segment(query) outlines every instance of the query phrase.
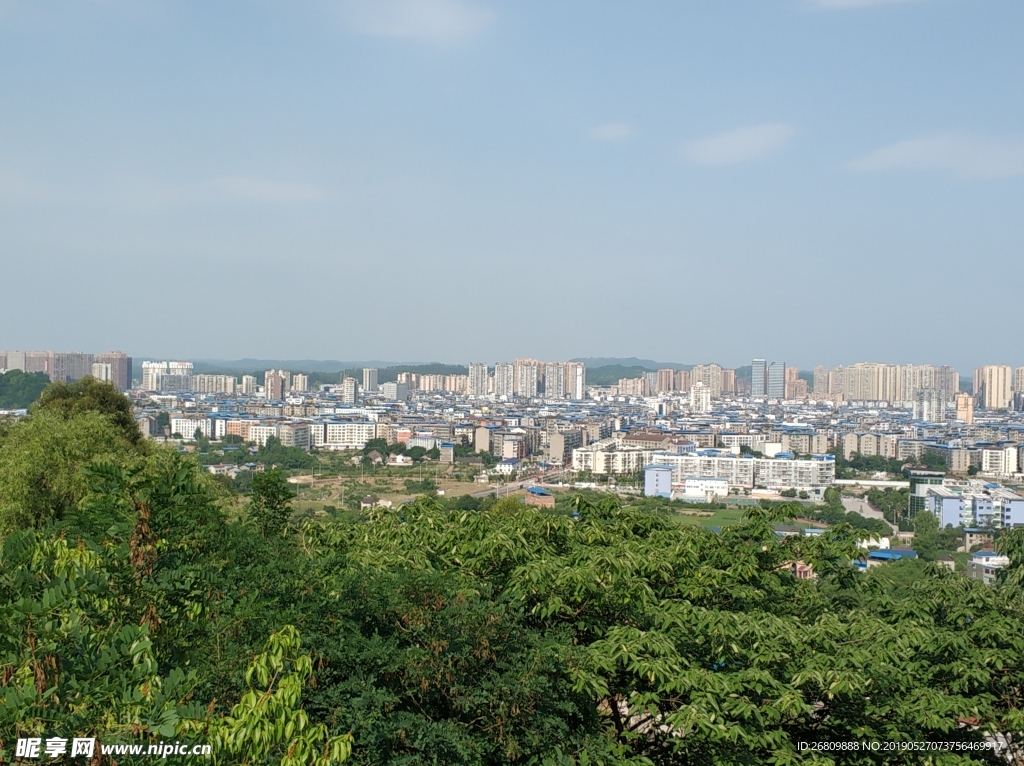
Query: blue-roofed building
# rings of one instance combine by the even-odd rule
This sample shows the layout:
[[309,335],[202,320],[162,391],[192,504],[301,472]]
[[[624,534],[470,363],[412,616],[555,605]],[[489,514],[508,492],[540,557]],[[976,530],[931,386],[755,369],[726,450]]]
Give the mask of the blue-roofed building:
[[998,579],[998,574],[1001,569],[1009,565],[1010,561],[1008,557],[993,550],[981,550],[972,554],[972,558],[968,563],[968,575],[973,578],[981,580],[987,584],[991,585],[996,583]]
[[548,490],[538,487],[529,487],[526,491],[524,501],[526,505],[547,508],[553,508],[555,504],[555,499],[553,494]]
[[887,549],[875,550],[868,553],[866,559],[866,567],[868,568],[896,561],[904,560],[917,559],[917,554],[915,550],[903,548],[893,548]]
[[507,458],[502,460],[496,465],[495,470],[505,475],[510,475],[515,473],[518,469],[521,461],[517,458]]

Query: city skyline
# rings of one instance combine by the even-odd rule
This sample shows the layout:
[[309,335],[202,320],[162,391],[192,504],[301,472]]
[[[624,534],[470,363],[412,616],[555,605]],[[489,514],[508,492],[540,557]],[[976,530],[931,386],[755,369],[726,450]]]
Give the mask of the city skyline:
[[[1010,370],[1005,387],[1024,391],[1024,361],[1017,363],[1008,359],[988,360],[965,369],[953,365],[904,359],[895,361],[863,360],[829,364],[818,362],[795,364],[782,359],[752,358],[740,364],[721,364],[718,360],[690,361],[645,359],[637,357],[567,357],[543,359],[527,356],[499,358],[492,362],[438,359],[410,361],[390,361],[379,359],[315,359],[279,358],[207,359],[191,356],[125,354],[121,351],[99,353],[77,350],[30,349],[0,346],[0,371],[7,368],[45,372],[42,362],[25,366],[25,355],[49,355],[51,367],[55,357],[69,359],[81,357],[76,366],[85,365],[86,373],[93,362],[110,362],[110,356],[125,358],[128,366],[115,373],[116,380],[130,380],[133,358],[136,372],[151,361],[164,360],[201,364],[213,369],[242,371],[281,365],[308,372],[343,372],[356,369],[381,369],[438,365],[464,367],[471,376],[474,365],[482,364],[491,372],[498,366],[528,359],[542,366],[548,363],[577,363],[595,368],[608,366],[641,367],[653,373],[668,367],[693,369],[709,364],[730,371],[750,367],[752,380],[764,379],[763,391],[754,383],[754,396],[767,394],[772,365],[780,365],[775,381],[776,393],[785,382],[781,377],[783,370],[796,370],[809,375],[821,369],[850,368],[864,366],[894,367],[915,366],[948,368],[957,372],[966,381],[980,369],[988,367],[1003,367]],[[105,381],[111,373],[110,369],[94,371],[97,377]],[[6,364],[20,354],[21,362],[15,366]],[[66,379],[67,375],[61,374],[56,379]]]
[[[971,292],[989,305],[1011,305],[1024,268],[1024,231],[1015,223],[1024,200],[1024,104],[1011,97],[1024,70],[1024,50],[1016,43],[1024,7],[1014,2],[778,0],[702,5],[655,2],[640,9],[609,3],[579,7],[480,0],[348,0],[331,3],[35,3],[11,0],[0,5],[0,70],[7,108],[0,132],[0,240],[7,284],[46,284],[45,313],[32,290],[7,291],[15,348],[114,347],[161,357],[314,357],[428,359],[625,356],[741,364],[754,355],[833,365],[852,359],[900,359],[912,341],[915,359],[969,369],[999,358],[1007,339],[977,330]],[[498,295],[508,311],[472,321],[473,307]],[[612,304],[612,321],[588,331],[585,317]],[[944,298],[950,308],[923,314],[903,308]],[[282,295],[303,295],[296,312],[275,310]],[[210,332],[225,310],[249,320]],[[636,301],[643,302],[643,322],[626,321]],[[161,321],[134,321],[155,308]]]

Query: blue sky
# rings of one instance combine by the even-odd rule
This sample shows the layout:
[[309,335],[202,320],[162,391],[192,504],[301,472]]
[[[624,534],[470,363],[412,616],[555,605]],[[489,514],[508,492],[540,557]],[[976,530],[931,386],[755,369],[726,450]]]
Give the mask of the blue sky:
[[164,2],[159,0],[0,0],[0,267],[5,307],[0,347],[105,350],[184,357],[367,358],[451,361],[619,356],[739,365],[761,355],[802,366],[873,361],[1022,365],[1020,292],[1024,270],[1024,4],[1007,0],[733,0],[725,2],[488,2],[484,0],[239,0]]

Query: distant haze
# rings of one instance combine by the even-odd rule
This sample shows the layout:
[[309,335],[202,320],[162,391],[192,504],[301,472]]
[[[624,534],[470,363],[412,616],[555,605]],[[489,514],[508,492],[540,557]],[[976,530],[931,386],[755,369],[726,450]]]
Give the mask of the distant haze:
[[146,352],[162,358],[495,361],[517,358],[627,357],[738,367],[759,356],[806,368],[863,361],[951,364],[965,374],[980,363],[1024,364],[1016,315],[1024,269],[1024,98],[1023,4],[1018,0],[741,0],[729,3],[554,3],[537,0],[375,0],[371,2],[131,2],[0,0],[0,265],[5,311],[0,348]]

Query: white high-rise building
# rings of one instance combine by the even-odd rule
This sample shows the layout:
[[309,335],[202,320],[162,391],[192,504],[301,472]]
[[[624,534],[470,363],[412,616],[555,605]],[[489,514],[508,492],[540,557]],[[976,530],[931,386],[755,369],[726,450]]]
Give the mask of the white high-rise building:
[[344,376],[341,386],[341,402],[347,404],[352,404],[356,403],[357,397],[357,382],[354,377]]
[[691,409],[695,412],[706,413],[711,411],[712,393],[711,388],[701,381],[697,381],[692,384],[690,395]]
[[308,377],[306,374],[298,373],[292,377],[292,390],[296,392],[304,392],[308,391]]
[[486,363],[469,363],[468,386],[467,393],[469,396],[480,397],[487,396],[489,392],[488,367]]
[[244,395],[255,395],[257,386],[257,378],[252,375],[243,375],[241,379],[241,393]]
[[533,359],[517,359],[514,363],[515,374],[514,389],[515,395],[528,398],[533,398],[537,396],[540,376],[540,363]]
[[980,395],[982,407],[989,410],[1008,409],[1012,396],[1013,369],[1007,365],[985,365],[975,370],[974,385],[974,395]]
[[586,388],[586,369],[584,364],[580,362],[569,362],[566,366],[566,373],[568,394],[571,399],[576,400],[581,400],[585,398]]
[[515,369],[513,364],[509,363],[496,363],[495,368],[494,393],[496,397],[512,397],[515,393]]
[[1017,367],[1014,373],[1013,388],[1014,392],[1024,392],[1024,367]]
[[91,366],[91,376],[97,380],[107,382],[112,381],[112,368],[110,364],[94,362]]
[[222,375],[201,374],[193,376],[193,383],[194,391],[198,393],[224,393],[235,394],[237,386],[237,380],[234,376]]
[[362,372],[363,380],[362,388],[364,393],[376,393],[378,389],[378,370],[375,368],[363,368]]
[[567,382],[566,377],[566,365],[563,363],[554,362],[545,364],[545,398],[550,399],[564,399],[566,396]]
[[175,392],[192,390],[194,365],[189,362],[161,362],[143,361],[142,389],[150,391],[162,391]]
[[920,388],[915,391],[913,402],[913,418],[933,423],[942,423],[945,419],[945,411],[947,404],[944,394],[941,390],[933,388]]

